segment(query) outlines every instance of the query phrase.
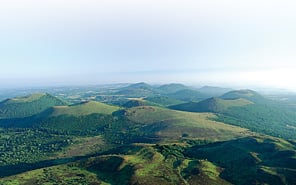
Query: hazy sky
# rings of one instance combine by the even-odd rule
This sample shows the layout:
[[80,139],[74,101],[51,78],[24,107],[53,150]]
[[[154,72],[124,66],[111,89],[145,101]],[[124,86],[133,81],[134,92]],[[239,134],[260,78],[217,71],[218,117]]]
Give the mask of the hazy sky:
[[122,82],[136,82],[143,81],[155,83],[176,82],[186,82],[192,84],[233,84],[242,86],[259,85],[296,89],[296,1],[278,0],[109,0],[2,0],[0,7],[0,86],[17,85],[27,86],[38,85],[87,84]]

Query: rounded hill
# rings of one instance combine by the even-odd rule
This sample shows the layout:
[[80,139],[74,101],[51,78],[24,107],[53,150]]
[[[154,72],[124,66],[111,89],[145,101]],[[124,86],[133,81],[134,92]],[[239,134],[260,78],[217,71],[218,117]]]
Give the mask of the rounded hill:
[[88,115],[96,113],[99,114],[105,114],[109,115],[113,113],[115,111],[119,110],[119,107],[114,106],[105,104],[100,102],[92,101],[86,101],[88,102],[83,102],[81,103],[68,106],[57,106],[53,107],[52,111],[51,116],[61,116],[59,115],[77,116]]
[[18,97],[10,99],[5,100],[1,102],[0,103],[0,119],[22,118],[32,116],[36,114],[40,113],[49,108],[53,106],[61,106],[66,105],[66,103],[59,99],[49,94],[45,93],[39,93],[23,97]]
[[231,91],[227,93],[223,94],[225,95],[220,96],[220,98],[225,99],[236,99],[243,98],[257,103],[260,102],[264,102],[267,100],[264,97],[257,92],[252,90],[246,89],[242,90],[239,90]]
[[184,136],[191,138],[207,139],[214,140],[223,140],[237,137],[242,136],[242,132],[246,131],[246,129],[241,128],[225,124],[221,122],[213,121],[216,116],[210,113],[194,113],[178,111],[168,109],[159,107],[147,106],[142,106],[138,107],[134,107],[125,111],[124,115],[126,119],[140,126],[138,131],[161,139],[179,139]]
[[253,104],[254,103],[250,101],[242,98],[236,99],[228,99],[226,100],[218,98],[210,98],[205,100],[195,103],[197,102],[192,102],[180,104],[169,107],[176,110],[179,110],[191,112],[222,112],[226,110],[231,107],[240,107],[245,106],[251,104]]

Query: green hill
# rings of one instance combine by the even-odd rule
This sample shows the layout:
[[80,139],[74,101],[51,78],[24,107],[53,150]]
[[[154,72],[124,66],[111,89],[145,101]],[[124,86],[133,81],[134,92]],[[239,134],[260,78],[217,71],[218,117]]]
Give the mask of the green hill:
[[296,139],[295,131],[296,123],[296,116],[295,111],[284,106],[283,106],[282,102],[271,100],[264,97],[258,93],[254,91],[250,90],[241,90],[237,91],[232,91],[221,96],[221,98],[228,99],[241,98],[245,98],[255,103],[251,104],[241,107],[232,107],[223,112],[219,116],[219,120],[231,124],[251,129],[253,131],[262,133],[278,137],[289,139]]
[[138,82],[140,83],[135,83],[123,88],[124,89],[135,89],[139,88],[146,89],[152,89],[154,88],[150,85],[144,82]]
[[39,113],[53,106],[57,106],[66,105],[66,103],[55,97],[49,94],[45,93],[43,94],[33,94],[28,96],[22,97],[18,97],[10,99],[0,102],[0,119],[21,118],[32,116]]
[[296,145],[287,141],[275,138],[263,136],[256,136],[254,137],[248,137],[240,139],[215,143],[203,146],[196,146],[186,149],[185,155],[191,158],[204,159],[216,164],[224,169],[220,175],[220,177],[234,184],[242,185],[257,184],[284,185],[292,185],[296,183]]
[[225,99],[236,99],[243,98],[249,100],[253,102],[260,103],[265,103],[269,101],[261,95],[255,91],[247,89],[244,90],[239,90],[231,91],[226,93],[221,96],[220,97],[220,98]]
[[180,104],[185,102],[183,101],[172,98],[164,96],[157,96],[153,97],[148,97],[144,99],[148,101],[162,106],[166,106],[164,107]]
[[130,100],[123,104],[122,106],[126,108],[130,108],[140,106],[160,106],[159,104],[152,102],[149,101],[145,99],[130,99]]
[[[155,146],[124,146],[130,150],[126,152],[119,149],[116,152],[121,154],[112,154],[94,157],[79,161],[35,170],[18,175],[5,178],[0,181],[5,184],[34,184],[38,183],[43,184],[67,184],[71,185],[76,184],[107,184],[118,185],[141,184],[161,184],[165,185],[178,184],[192,184],[191,180],[193,176],[199,179],[198,183],[203,182],[207,184],[214,184],[230,185],[230,183],[219,177],[220,172],[220,168],[213,164],[207,161],[189,160],[181,158],[183,157],[176,158],[174,155],[168,156],[162,153],[161,147]],[[196,175],[197,171],[204,173],[203,175]],[[182,147],[178,148],[182,150]],[[215,174],[210,174],[212,172]]]
[[[132,184],[197,185],[201,184],[220,185],[229,185],[233,184],[244,185],[254,184],[265,185],[294,185],[296,181],[296,137],[295,133],[296,123],[296,113],[280,106],[279,102],[273,102],[250,90],[234,91],[225,94],[220,98],[208,98],[198,102],[192,102],[186,103],[180,99],[196,101],[203,96],[209,96],[190,89],[177,89],[183,85],[171,84],[163,86],[164,91],[169,91],[173,92],[162,97],[158,88],[144,83],[138,83],[127,87],[113,88],[109,91],[104,91],[104,96],[114,95],[117,90],[132,90],[148,93],[146,98],[129,97],[137,94],[119,95],[121,101],[126,103],[124,108],[93,101],[85,101],[78,104],[68,105],[48,94],[35,94],[31,96],[10,99],[0,103],[2,109],[1,114],[7,115],[0,120],[0,184],[6,185],[17,184],[25,185],[32,184],[101,184],[124,185]],[[94,99],[97,93],[92,91],[80,92],[78,87],[77,91],[81,97],[90,96]],[[169,109],[164,106],[170,106],[183,111]],[[179,99],[172,96],[176,95]]]
[[222,122],[242,127],[247,128],[253,131],[287,139],[296,139],[295,130],[296,132],[296,116],[295,112],[288,111],[279,107],[262,104],[251,104],[241,107],[232,107],[218,114],[218,120]]
[[134,98],[137,97],[145,97],[157,94],[155,90],[151,85],[142,82],[140,83],[132,84],[126,87],[121,88],[114,94],[121,95],[125,95],[125,96]]
[[146,106],[136,107],[128,109],[124,112],[124,117],[128,120],[133,124],[138,126],[137,130],[138,134],[144,134],[150,137],[156,137],[162,140],[163,139],[175,140],[183,137],[190,138],[194,138],[214,140],[223,140],[237,137],[242,135],[241,133],[247,131],[238,127],[234,127],[221,122],[211,121],[216,117],[214,114],[206,113],[193,113],[178,111],[176,111],[158,107]]
[[108,105],[103,103],[92,101],[88,101],[90,102],[85,102],[78,104],[67,106],[56,106],[49,109],[39,115],[37,115],[35,120],[33,119],[34,126],[40,128],[54,130],[60,132],[64,132],[76,135],[92,135],[99,134],[104,131],[105,126],[115,121],[112,113],[117,111],[121,108],[114,106]]
[[134,100],[130,100],[123,104],[122,106],[128,108],[140,106],[144,106],[148,104],[144,101],[139,99],[132,99]]
[[[254,98],[260,103],[254,103],[248,100],[242,98],[236,99],[229,99],[211,98],[197,103],[193,102],[170,106],[171,109],[186,111],[191,112],[208,112],[217,113],[217,119],[215,120],[222,122],[250,129],[252,131],[266,134],[271,135],[276,137],[280,137],[288,139],[296,139],[295,131],[296,125],[296,114],[293,112],[286,109],[281,108],[281,106],[275,106],[278,104],[269,100]],[[251,97],[250,99],[254,99],[253,97],[262,97],[248,91],[244,93],[245,98],[247,96]]]
[[204,99],[209,98],[209,96],[205,94],[203,94],[195,90],[189,89],[183,89],[185,90],[181,90],[174,93],[168,94],[165,96],[172,98],[183,101],[199,101]]
[[172,84],[167,84],[159,86],[157,89],[161,94],[171,94],[181,90],[190,89],[190,88],[182,84],[174,83],[170,83]]
[[70,106],[57,106],[49,109],[39,115],[34,117],[25,124],[20,123],[20,125],[25,125],[29,128],[33,126],[39,128],[48,129],[62,133],[69,133],[75,135],[94,135],[103,134],[106,140],[112,143],[122,142],[127,143],[144,141],[147,142],[154,142],[166,140],[177,140],[183,137],[216,140],[224,140],[242,136],[246,130],[219,122],[213,121],[213,119],[218,119],[215,115],[208,113],[192,113],[172,110],[155,106],[136,106],[128,109],[120,110],[119,107],[112,106],[97,102],[89,102]]
[[218,98],[211,98],[198,102],[192,102],[176,105],[169,107],[176,110],[179,110],[191,112],[216,112],[214,113],[226,111],[228,108],[233,107],[238,107],[245,106],[251,104],[253,104],[254,103],[250,101],[245,99],[239,98],[241,99],[234,99],[226,100]]
[[94,101],[87,101],[89,102],[85,102],[78,104],[76,104],[68,106],[56,106],[52,108],[50,116],[57,116],[64,115],[73,116],[77,116],[88,115],[96,113],[101,114],[108,114],[110,115],[115,111],[119,110],[119,107],[114,106]]
[[163,184],[165,185],[178,184],[199,185],[197,184],[228,185],[234,184],[241,185],[257,184],[284,185],[294,185],[296,179],[295,158],[296,157],[295,144],[279,139],[266,136],[253,136],[228,141],[205,144],[191,144],[185,143],[163,144],[150,145],[146,144],[141,144],[123,145],[102,153],[97,156],[91,156],[71,162],[62,162],[52,161],[52,166],[38,169],[13,176],[2,178],[0,183],[5,184],[33,184],[37,183],[60,184],[110,184],[117,185],[140,184]]

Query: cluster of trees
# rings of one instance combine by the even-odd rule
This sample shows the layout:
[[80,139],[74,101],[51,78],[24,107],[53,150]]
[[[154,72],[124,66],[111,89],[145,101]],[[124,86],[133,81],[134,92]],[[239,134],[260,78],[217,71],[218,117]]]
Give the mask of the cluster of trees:
[[287,139],[296,139],[295,130],[288,125],[296,127],[296,114],[282,109],[270,106],[262,105],[256,105],[247,105],[247,106],[231,108],[222,114],[219,114],[217,120],[223,122],[242,127],[250,129],[252,131],[270,135]]
[[4,129],[0,131],[0,166],[17,164],[25,162],[26,163],[31,163],[45,159],[55,152],[62,150],[62,148],[70,144],[72,141],[70,136],[62,135],[58,135],[54,134],[49,131],[35,129],[23,128],[18,128],[16,129]]
[[31,116],[39,113],[53,106],[64,105],[66,104],[62,101],[48,94],[44,94],[46,95],[42,95],[36,99],[33,99],[34,97],[33,96],[38,96],[36,95],[32,95],[32,96],[30,101],[25,99],[25,98],[18,100],[11,100],[9,99],[0,103],[0,118],[22,118]]
[[180,158],[184,158],[183,151],[184,153],[184,147],[180,145],[172,144],[174,145],[158,145],[157,143],[156,148],[162,155],[166,157],[170,156],[174,156]]
[[114,117],[111,115],[99,114],[95,113],[95,114],[79,116],[63,115],[58,116],[54,117],[50,117],[46,119],[40,121],[39,125],[40,127],[56,131],[56,132],[73,135],[86,136],[91,136],[101,134],[104,130],[107,127],[114,121]]

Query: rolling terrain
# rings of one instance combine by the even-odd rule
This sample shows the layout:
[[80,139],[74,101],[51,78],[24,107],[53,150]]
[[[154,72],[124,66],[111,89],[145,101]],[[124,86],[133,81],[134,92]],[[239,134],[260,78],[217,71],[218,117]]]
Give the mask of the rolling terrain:
[[53,184],[77,184],[81,183],[100,184],[112,184],[116,185],[123,184],[215,184],[223,184],[227,185],[234,184],[263,184],[278,185],[293,184],[295,181],[295,144],[273,138],[261,136],[254,136],[228,141],[198,145],[194,145],[179,143],[171,145],[165,144],[148,145],[142,144],[132,145],[120,147],[115,150],[108,151],[101,155],[89,157],[85,159],[26,172],[15,176],[7,177],[2,179],[3,184],[15,183],[28,184],[34,182]]
[[[231,91],[221,95],[227,89],[211,87],[204,87],[202,92],[180,84],[171,84],[160,86],[154,86],[144,83],[140,83],[124,86],[112,86],[97,92],[89,89],[76,91],[80,94],[77,100],[83,97],[84,101],[68,105],[58,98],[49,94],[35,94],[25,97],[11,98],[1,103],[2,108],[0,135],[0,184],[109,184],[113,185],[130,184],[193,184],[223,184],[228,185],[232,184],[245,185],[251,184],[294,185],[296,181],[296,136],[295,113],[276,102],[266,98],[253,90],[239,90]],[[112,98],[105,103],[94,101],[95,96],[103,96]],[[212,92],[217,90],[216,97],[210,97]],[[116,98],[117,105],[113,104],[112,97]]]
[[281,106],[278,102],[267,99],[261,95],[254,91],[248,90],[238,90],[229,92],[223,95],[219,98],[210,98],[203,101],[197,102],[192,102],[171,106],[172,109],[192,112],[210,112],[215,113],[219,117],[215,120],[234,125],[242,127],[247,128],[253,131],[278,137],[283,137],[287,139],[296,139],[295,130],[296,129],[292,129],[296,126],[296,116],[295,112]]
[[136,124],[141,125],[140,130],[143,133],[149,134],[154,137],[157,137],[162,139],[177,140],[183,137],[192,139],[196,139],[221,140],[226,140],[232,138],[238,137],[243,135],[242,133],[246,132],[247,130],[225,124],[221,122],[212,121],[215,117],[215,115],[208,113],[193,113],[177,111],[169,110],[164,108],[149,106],[144,106],[140,107],[137,107],[126,110],[123,114],[126,119]]

